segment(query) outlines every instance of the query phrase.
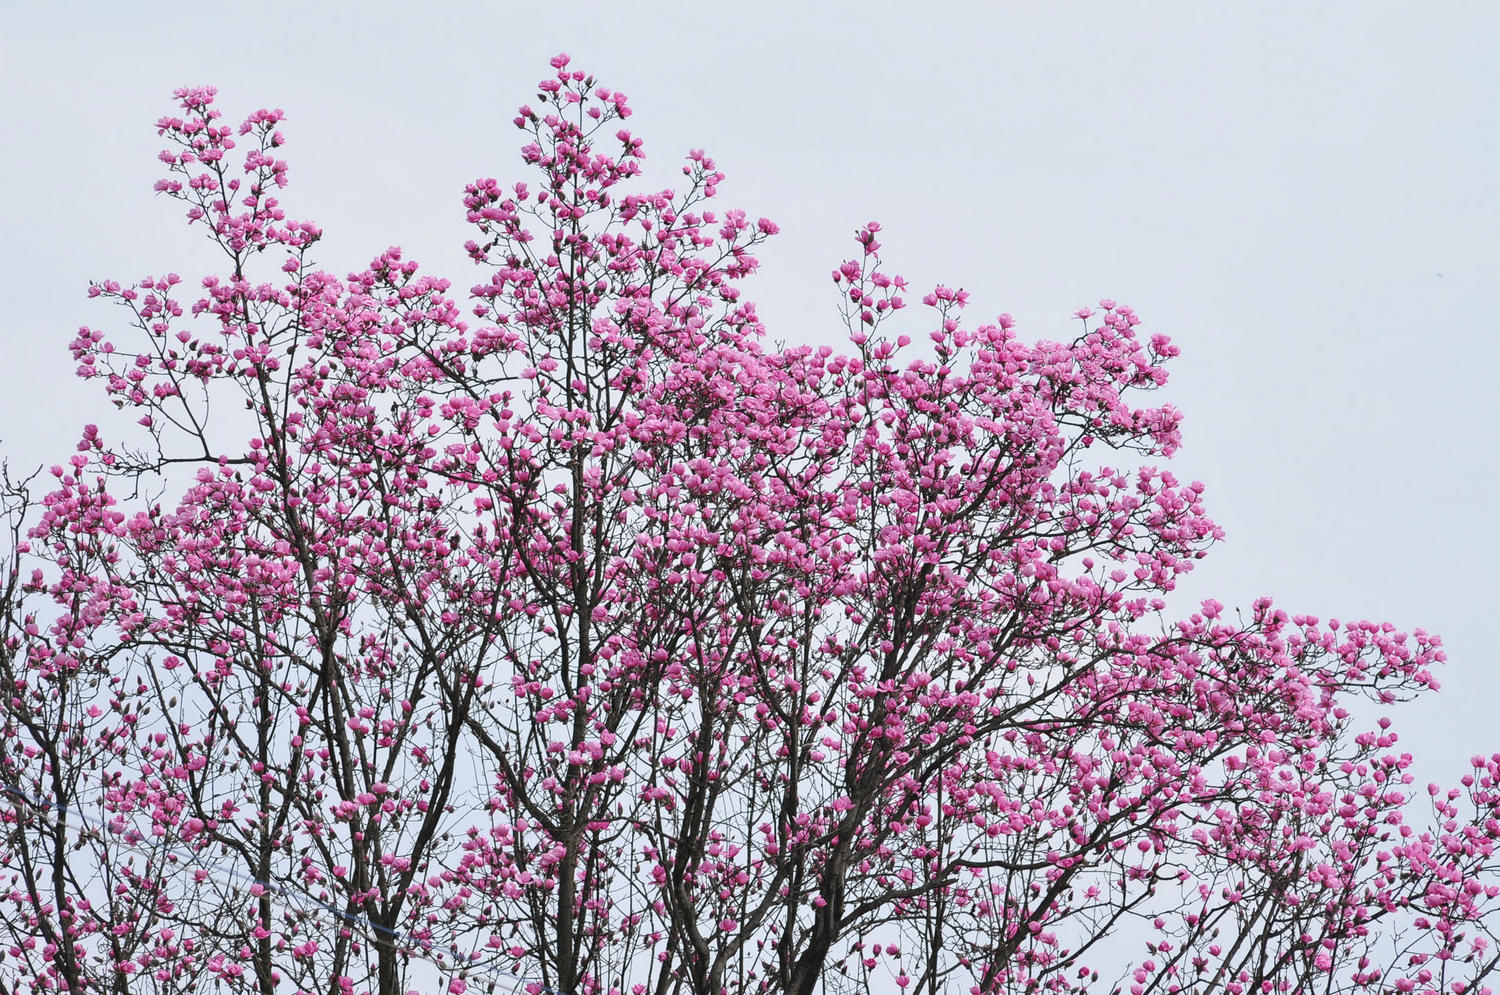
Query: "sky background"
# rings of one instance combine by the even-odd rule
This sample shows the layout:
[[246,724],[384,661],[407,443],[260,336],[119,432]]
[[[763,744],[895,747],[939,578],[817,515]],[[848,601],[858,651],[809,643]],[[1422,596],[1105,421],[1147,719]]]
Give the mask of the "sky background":
[[1267,593],[1293,611],[1387,620],[1442,633],[1450,658],[1439,697],[1392,713],[1423,778],[1456,781],[1469,754],[1500,751],[1496,502],[1499,345],[1489,317],[1500,266],[1500,74],[1494,58],[1500,3],[1195,4],[1181,3],[583,3],[281,3],[187,5],[2,1],[0,5],[0,73],[8,151],[0,155],[0,300],[0,448],[15,468],[63,461],[86,421],[112,421],[100,389],[74,381],[66,345],[80,323],[119,331],[112,309],[85,299],[87,281],[177,271],[194,281],[214,261],[175,205],[155,197],[156,118],[173,110],[173,87],[212,82],[231,124],[261,105],[285,108],[292,183],[282,196],[289,215],[322,224],[321,265],[346,274],[391,244],[465,288],[476,277],[463,255],[462,185],[478,176],[524,180],[512,118],[558,51],[631,99],[649,186],[670,186],[687,149],[704,147],[728,176],[718,200],[781,224],[748,288],[774,340],[842,344],[829,271],[853,252],[856,226],[881,221],[884,264],[922,289],[940,282],[969,289],[973,324],[1008,310],[1028,338],[1071,338],[1073,309],[1113,296],[1183,348],[1165,396],[1187,413],[1177,475],[1206,482],[1208,507],[1228,533],[1184,590],[1239,606]]

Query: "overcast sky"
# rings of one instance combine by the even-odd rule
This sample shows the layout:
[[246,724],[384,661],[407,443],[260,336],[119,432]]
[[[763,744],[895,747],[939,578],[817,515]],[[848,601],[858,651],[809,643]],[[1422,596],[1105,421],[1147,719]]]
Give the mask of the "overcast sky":
[[939,281],[969,289],[974,323],[1009,310],[1030,338],[1071,337],[1073,309],[1114,296],[1183,348],[1167,396],[1187,414],[1177,474],[1206,482],[1209,507],[1228,532],[1188,588],[1239,606],[1268,593],[1293,610],[1422,626],[1444,635],[1450,658],[1436,702],[1394,714],[1423,775],[1454,781],[1470,753],[1500,751],[1497,582],[1497,337],[1489,314],[1500,266],[1500,195],[1497,191],[1500,4],[1426,2],[1210,4],[1186,3],[617,3],[83,3],[11,1],[0,15],[0,71],[9,152],[1,155],[0,436],[13,466],[62,461],[87,421],[110,422],[97,390],[72,380],[67,344],[80,323],[118,330],[112,310],[85,300],[86,281],[176,270],[196,278],[210,258],[175,206],[154,196],[157,117],[171,110],[174,86],[213,82],[231,123],[259,105],[287,110],[288,213],[324,226],[319,262],[344,274],[392,243],[463,288],[474,278],[463,257],[462,184],[480,175],[524,180],[511,119],[559,50],[631,99],[652,185],[671,185],[682,153],[703,146],[728,176],[720,200],[782,225],[748,290],[776,340],[842,343],[829,271],[852,252],[855,226],[879,219],[887,267],[925,288]]

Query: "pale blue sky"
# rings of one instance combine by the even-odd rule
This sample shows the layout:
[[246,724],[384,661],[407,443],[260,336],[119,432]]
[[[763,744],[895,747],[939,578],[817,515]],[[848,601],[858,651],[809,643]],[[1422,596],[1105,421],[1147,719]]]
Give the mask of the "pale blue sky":
[[392,243],[464,286],[462,184],[479,175],[523,179],[511,117],[559,50],[633,100],[650,182],[668,186],[686,149],[705,147],[728,175],[721,201],[782,224],[749,291],[778,340],[841,342],[828,271],[850,252],[856,225],[881,220],[886,264],[922,287],[939,281],[969,288],[975,321],[1009,310],[1031,337],[1071,336],[1070,311],[1107,296],[1126,302],[1183,348],[1168,395],[1187,415],[1178,475],[1207,482],[1209,507],[1230,533],[1189,584],[1192,593],[1242,605],[1265,592],[1295,610],[1424,626],[1444,635],[1451,659],[1440,698],[1397,719],[1406,745],[1424,758],[1420,775],[1456,779],[1464,756],[1500,750],[1497,626],[1497,344],[1488,313],[1500,268],[1498,5],[1491,3],[1036,4],[788,3],[283,3],[187,5],[10,1],[0,8],[0,68],[10,152],[0,157],[1,298],[0,437],[13,465],[60,462],[88,420],[110,423],[95,391],[72,380],[66,344],[80,323],[110,328],[115,316],[83,297],[87,279],[202,270],[208,258],[174,206],[152,196],[159,142],[152,126],[178,84],[214,82],[231,121],[262,104],[288,111],[289,213],[324,225],[319,262],[342,274]]

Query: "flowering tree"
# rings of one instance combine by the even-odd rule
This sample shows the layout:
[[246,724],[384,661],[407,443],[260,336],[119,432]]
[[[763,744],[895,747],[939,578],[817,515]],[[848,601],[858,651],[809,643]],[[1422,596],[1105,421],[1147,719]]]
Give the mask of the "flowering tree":
[[466,319],[448,289],[393,249],[342,280],[316,268],[317,226],[285,217],[279,110],[224,127],[209,88],[179,90],[158,190],[181,203],[225,259],[186,304],[176,275],[92,287],[127,316],[125,337],[82,328],[72,345],[80,376],[97,380],[137,426],[90,427],[33,513],[23,489],[6,491],[12,560],[0,607],[4,810],[1,990],[403,992],[441,975],[451,992],[521,980],[532,993],[839,992],[846,985],[986,993],[1127,988],[1132,992],[1476,991],[1493,969],[1500,757],[1478,758],[1458,789],[1431,788],[1431,822],[1416,820],[1409,765],[1386,721],[1362,733],[1353,701],[1390,704],[1432,687],[1439,641],[1382,625],[1290,616],[1263,600],[1232,622],[1218,603],[1169,623],[1163,596],[1220,535],[1193,484],[1157,467],[1179,446],[1179,413],[1149,402],[1177,348],[1113,300],[1083,311],[1071,342],[1024,342],[1011,319],[965,324],[965,293],[938,286],[908,320],[905,280],[882,269],[876,224],[833,276],[852,348],[769,348],[741,286],[774,224],[710,206],[723,175],[695,150],[675,191],[639,187],[641,141],[622,127],[629,104],[560,58],[517,123],[533,184],[477,180],[464,196],[479,281]]

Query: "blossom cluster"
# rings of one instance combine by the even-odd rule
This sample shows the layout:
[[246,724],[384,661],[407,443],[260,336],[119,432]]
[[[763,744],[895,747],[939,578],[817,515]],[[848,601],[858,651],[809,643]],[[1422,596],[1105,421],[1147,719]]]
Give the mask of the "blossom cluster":
[[[1478,757],[1458,788],[1430,787],[1426,820],[1394,732],[1367,712],[1433,689],[1441,642],[1423,631],[1289,614],[1263,599],[1235,617],[1214,600],[1171,622],[1165,596],[1223,534],[1204,508],[1205,487],[1162,466],[1181,446],[1181,413],[1156,399],[1178,347],[1114,299],[1078,311],[1071,339],[1028,341],[1011,315],[972,322],[968,292],[941,285],[924,294],[884,267],[878,223],[858,229],[856,255],[831,272],[849,346],[773,346],[742,289],[776,224],[716,204],[724,175],[702,150],[688,154],[675,189],[641,187],[644,142],[624,126],[630,102],[560,57],[515,121],[530,182],[477,179],[463,194],[468,256],[483,274],[463,302],[394,247],[342,278],[310,258],[321,230],[285,216],[282,111],[256,110],[237,129],[222,124],[212,87],[178,90],[179,114],[160,119],[166,194],[223,254],[224,268],[189,285],[175,274],[90,288],[125,317],[123,334],[82,328],[70,345],[78,369],[130,415],[119,426],[90,427],[16,538],[1,670],[0,773],[14,804],[0,816],[0,973],[7,991],[401,992],[434,970],[456,994],[485,977],[524,977],[531,993],[812,992],[839,980],[949,991],[1160,992],[1479,992],[1494,963],[1500,756]],[[1109,936],[1145,944],[1129,965],[1100,963]]]

